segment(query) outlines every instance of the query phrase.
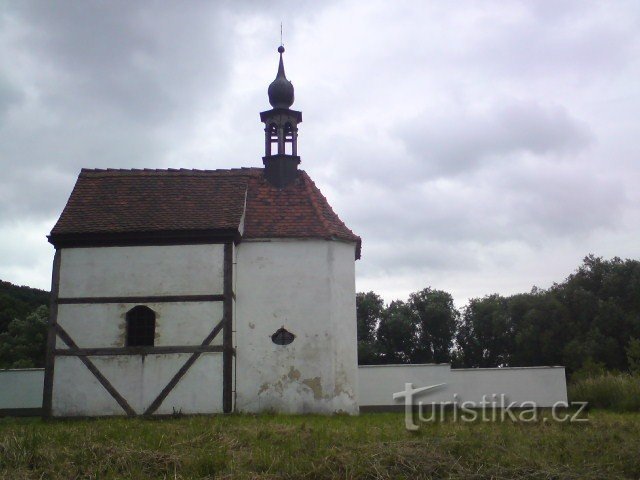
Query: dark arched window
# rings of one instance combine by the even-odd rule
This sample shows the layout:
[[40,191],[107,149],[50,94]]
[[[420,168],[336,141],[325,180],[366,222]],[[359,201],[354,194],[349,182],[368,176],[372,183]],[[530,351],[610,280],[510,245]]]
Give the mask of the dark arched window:
[[144,306],[136,306],[127,312],[126,317],[127,328],[126,341],[126,346],[153,346],[155,337],[155,312],[148,307]]

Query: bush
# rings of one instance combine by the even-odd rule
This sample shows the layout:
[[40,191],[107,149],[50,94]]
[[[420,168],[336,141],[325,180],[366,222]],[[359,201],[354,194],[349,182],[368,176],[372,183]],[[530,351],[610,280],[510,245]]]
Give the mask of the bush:
[[605,373],[597,376],[589,376],[581,377],[575,380],[569,385],[568,392],[570,401],[586,401],[591,408],[603,408],[618,411],[640,411],[640,375],[636,375],[624,373]]

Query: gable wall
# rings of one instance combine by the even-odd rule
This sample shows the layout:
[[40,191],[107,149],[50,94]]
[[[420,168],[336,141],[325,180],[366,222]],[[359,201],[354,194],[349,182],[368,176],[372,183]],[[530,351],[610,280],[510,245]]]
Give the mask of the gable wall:
[[[201,245],[71,248],[61,250],[59,298],[83,303],[60,303],[57,321],[80,348],[125,347],[126,312],[137,304],[148,305],[156,314],[156,346],[198,346],[223,318],[223,301],[126,301],[126,297],[158,297],[194,295],[223,295],[224,244]],[[164,354],[95,356],[89,357],[100,371],[139,415],[144,411],[192,354],[186,353]],[[54,368],[52,414],[57,416],[123,415],[124,411],[77,357],[57,355]],[[208,352],[202,354],[155,413],[171,413],[175,410],[185,413],[212,413],[222,411],[222,353]],[[213,341],[210,345],[222,345],[222,331]],[[59,336],[56,340],[56,348],[68,349]],[[104,300],[97,303],[91,298]]]

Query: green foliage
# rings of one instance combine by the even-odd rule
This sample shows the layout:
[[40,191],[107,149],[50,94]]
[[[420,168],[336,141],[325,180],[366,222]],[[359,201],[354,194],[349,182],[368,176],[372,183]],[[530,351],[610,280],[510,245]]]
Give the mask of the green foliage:
[[366,293],[357,293],[356,297],[357,317],[358,364],[374,364],[379,362],[380,358],[377,346],[376,337],[376,331],[381,320],[384,309],[384,301],[380,296],[371,291]]
[[507,300],[496,294],[479,299],[471,299],[465,308],[457,336],[457,340],[462,356],[464,365],[471,367],[489,367],[504,366],[509,364],[509,355],[513,350],[513,333],[510,321]]
[[624,373],[604,372],[601,367],[598,375],[595,370],[588,374],[581,372],[573,378],[568,388],[569,401],[587,401],[590,408],[601,408],[619,411],[640,411],[640,376]]
[[[411,294],[407,302],[395,301],[381,311],[381,298],[371,292],[359,295],[363,305],[369,305],[376,299],[376,322],[367,323],[367,337],[366,354],[360,355],[361,363],[403,363],[452,362],[455,366],[478,367],[552,365],[565,365],[569,373],[582,372],[594,365],[601,365],[605,370],[636,371],[640,368],[640,342],[632,339],[640,338],[640,261],[615,258],[607,260],[589,254],[578,269],[563,282],[545,290],[534,287],[531,292],[509,296],[493,295],[470,299],[460,315],[448,293],[430,288]],[[371,332],[371,326],[376,324],[378,329]]]
[[631,373],[635,374],[640,375],[640,339],[635,338],[631,338],[628,345],[626,349],[627,359],[629,365],[629,369]]
[[416,344],[411,357],[412,363],[443,363],[451,361],[451,351],[458,321],[459,313],[455,308],[452,296],[446,292],[428,287],[410,295],[408,304],[411,314],[414,318],[413,323],[417,324]]
[[5,281],[0,280],[0,333],[6,331],[10,322],[16,318],[23,318],[36,308],[40,306],[49,304],[49,292],[44,291],[23,286],[17,286]]
[[393,301],[384,311],[377,333],[377,337],[380,355],[384,364],[411,363],[417,340],[418,323],[416,317],[413,315],[409,304],[401,301]]
[[586,379],[590,379],[597,378],[601,377],[607,373],[606,367],[603,363],[594,361],[592,358],[588,357],[584,362],[581,367],[572,374],[571,378],[573,382],[578,382]]
[[39,307],[25,318],[15,318],[10,322],[6,331],[0,334],[0,368],[24,368],[43,367],[44,363],[47,331],[48,309],[45,305]]

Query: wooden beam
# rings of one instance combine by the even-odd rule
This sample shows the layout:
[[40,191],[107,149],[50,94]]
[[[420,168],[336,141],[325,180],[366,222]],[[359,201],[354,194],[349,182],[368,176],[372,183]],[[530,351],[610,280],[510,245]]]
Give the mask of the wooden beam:
[[[117,402],[121,406],[128,416],[135,416],[136,412],[131,407],[128,403],[119,393],[108,380],[86,356],[78,356],[78,357],[106,390]],[[56,325],[57,333],[69,348],[74,349],[79,349],[73,340],[65,330],[60,325]]]
[[43,418],[50,418],[52,413],[53,384],[55,360],[56,329],[58,308],[57,299],[58,299],[60,275],[61,257],[61,251],[56,249],[53,262],[52,271],[51,293],[50,300],[47,338],[45,364],[44,384],[43,391],[42,414]]
[[241,236],[237,228],[229,229],[187,230],[162,231],[95,233],[65,234],[53,234],[48,236],[48,241],[58,248],[89,247],[155,246],[207,244],[221,244],[230,241],[239,241]]
[[199,302],[218,302],[224,300],[224,295],[220,294],[213,295],[189,295],[155,296],[109,297],[89,297],[57,298],[57,304],[97,304],[120,303],[132,303],[139,304],[160,303]]
[[[202,352],[199,351],[192,354],[191,356],[179,370],[151,404],[144,412],[145,416],[154,414],[153,413],[157,410],[164,400],[177,384],[188,370],[195,362],[198,359]],[[201,345],[203,347],[208,346],[219,333],[223,329],[225,320],[223,318],[203,341]]]
[[224,273],[223,284],[224,301],[223,306],[223,319],[224,323],[223,334],[223,413],[231,413],[233,409],[233,399],[232,395],[233,387],[233,363],[234,359],[233,348],[233,280],[232,276],[233,272],[233,243],[226,243],[224,247],[224,265],[223,269]]
[[222,352],[224,346],[199,345],[192,345],[188,346],[154,346],[122,347],[92,348],[80,348],[56,349],[54,353],[58,356],[103,356],[126,355],[140,355],[163,354],[193,353]]

